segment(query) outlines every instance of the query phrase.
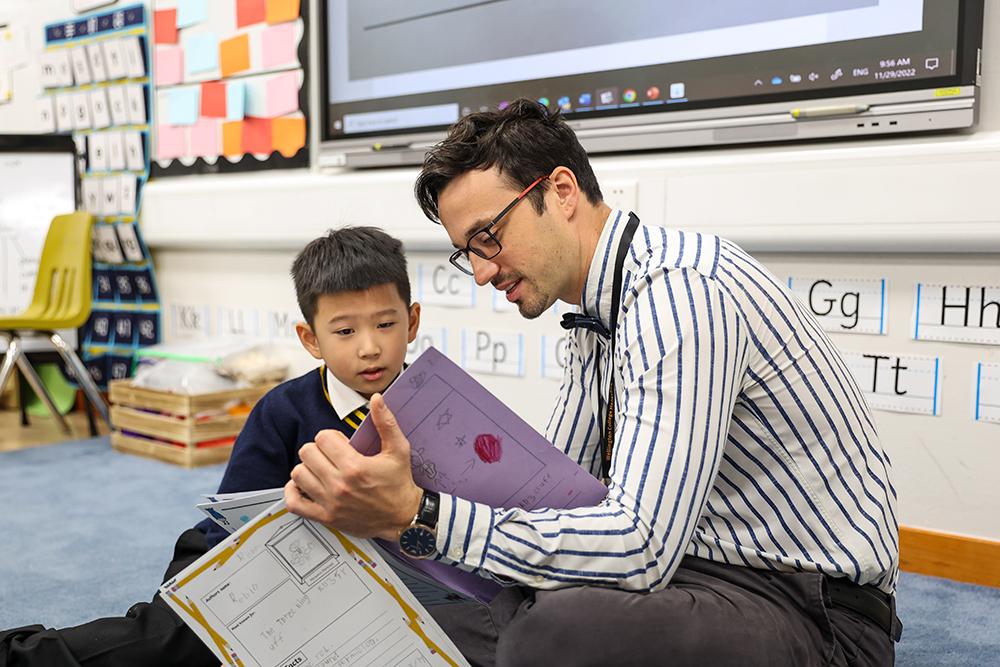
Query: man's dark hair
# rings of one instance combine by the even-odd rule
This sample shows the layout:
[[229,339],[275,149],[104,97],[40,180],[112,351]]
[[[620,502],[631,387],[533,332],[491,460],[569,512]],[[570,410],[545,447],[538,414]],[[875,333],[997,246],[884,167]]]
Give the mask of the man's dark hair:
[[[466,116],[450,127],[447,137],[428,152],[415,185],[415,195],[422,210],[429,219],[439,222],[438,199],[440,192],[455,178],[470,171],[498,168],[501,175],[516,189],[523,189],[541,176],[546,176],[559,166],[568,167],[575,175],[580,188],[590,203],[595,205],[604,200],[587,155],[572,130],[557,110],[551,111],[532,100],[521,98],[513,102],[505,110],[474,113]],[[544,189],[547,184],[543,181],[528,196],[538,214],[544,212]]]
[[294,260],[291,271],[300,310],[307,323],[313,327],[318,300],[322,295],[364,290],[390,283],[395,285],[402,300],[409,306],[411,295],[406,260],[399,240],[374,227],[347,227],[328,231],[326,235],[311,241]]

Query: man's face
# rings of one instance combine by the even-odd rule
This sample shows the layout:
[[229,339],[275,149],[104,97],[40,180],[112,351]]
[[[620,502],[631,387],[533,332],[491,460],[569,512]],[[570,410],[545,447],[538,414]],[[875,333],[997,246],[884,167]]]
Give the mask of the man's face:
[[300,325],[298,332],[303,345],[314,357],[322,359],[331,372],[343,383],[366,398],[377,392],[382,392],[401,371],[408,343],[414,341],[419,323],[419,304],[412,304],[408,309],[394,284],[389,283],[361,291],[322,295],[318,300],[313,326]]
[[[565,262],[568,226],[560,223],[553,214],[555,207],[549,204],[550,193],[546,193],[546,211],[539,216],[526,196],[491,229],[503,248],[495,258],[486,260],[470,252],[470,258],[476,282],[481,286],[491,284],[495,289],[505,292],[508,300],[516,304],[522,316],[531,320],[543,313],[559,298],[565,298],[569,275]],[[438,204],[440,219],[456,249],[465,248],[469,238],[484,227],[521,192],[503,180],[496,169],[467,172],[453,180],[439,193]]]

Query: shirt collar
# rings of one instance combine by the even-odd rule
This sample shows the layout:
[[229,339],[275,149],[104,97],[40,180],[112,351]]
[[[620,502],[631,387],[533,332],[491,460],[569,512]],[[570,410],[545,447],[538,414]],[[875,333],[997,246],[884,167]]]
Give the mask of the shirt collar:
[[327,367],[325,370],[327,391],[329,396],[330,402],[337,415],[342,418],[350,414],[359,408],[368,406],[368,402],[365,398],[336,378]]
[[584,314],[598,317],[604,325],[610,327],[610,315],[612,299],[612,287],[617,246],[629,217],[627,213],[621,210],[612,210],[605,224],[596,246],[593,258],[584,285],[581,299],[582,309]]

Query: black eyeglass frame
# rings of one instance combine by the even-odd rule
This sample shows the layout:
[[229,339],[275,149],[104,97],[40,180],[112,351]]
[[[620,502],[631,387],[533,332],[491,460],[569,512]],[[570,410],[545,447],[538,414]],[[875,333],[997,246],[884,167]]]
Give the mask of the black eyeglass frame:
[[[502,219],[540,183],[548,179],[547,175],[538,178],[527,187],[485,226],[477,230],[470,236],[465,248],[457,250],[450,256],[449,261],[456,268],[468,275],[474,275],[468,257],[471,252],[486,260],[492,260],[504,249],[492,230]],[[473,241],[485,233],[488,241],[496,245],[496,252],[488,255],[484,252],[472,246]],[[464,255],[469,265],[468,269],[460,263]]]

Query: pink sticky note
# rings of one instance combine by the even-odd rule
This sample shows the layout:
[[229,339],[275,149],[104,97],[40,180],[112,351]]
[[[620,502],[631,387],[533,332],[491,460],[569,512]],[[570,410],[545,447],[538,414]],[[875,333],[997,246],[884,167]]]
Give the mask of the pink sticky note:
[[155,50],[154,67],[156,85],[160,86],[176,84],[183,82],[183,48],[179,46],[170,46],[158,45]]
[[272,118],[296,111],[299,107],[299,75],[297,71],[292,71],[272,77],[266,81],[267,116]]
[[295,37],[295,23],[284,23],[265,29],[262,33],[262,64],[264,68],[269,68],[289,64],[296,62]]
[[220,154],[221,148],[220,120],[201,118],[190,130],[190,143],[191,147],[190,154],[197,157],[216,156]]
[[186,144],[186,134],[184,126],[174,126],[162,124],[157,127],[156,146],[157,159],[163,160],[181,157],[187,155]]

